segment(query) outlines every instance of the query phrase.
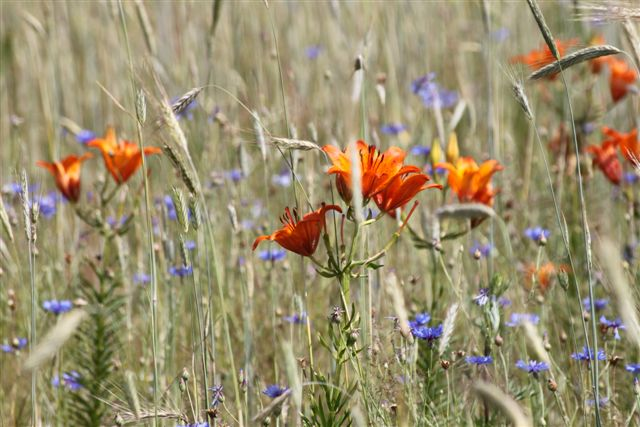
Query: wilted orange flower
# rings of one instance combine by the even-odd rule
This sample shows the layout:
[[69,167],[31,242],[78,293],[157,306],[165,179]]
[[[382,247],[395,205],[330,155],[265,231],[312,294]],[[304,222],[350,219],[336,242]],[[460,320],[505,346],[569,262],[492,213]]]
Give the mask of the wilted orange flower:
[[617,102],[625,96],[630,90],[631,86],[637,79],[636,71],[628,65],[625,61],[615,58],[611,58],[608,63],[610,70],[610,90],[613,101]]
[[[360,168],[363,200],[367,201],[385,189],[395,176],[410,173],[419,173],[420,169],[415,166],[402,166],[406,153],[398,147],[390,147],[385,153],[380,153],[375,146],[369,146],[364,141],[358,140],[356,146],[361,161]],[[350,203],[352,196],[352,176],[351,153],[348,148],[343,151],[333,145],[326,145],[322,149],[329,157],[334,165],[328,169],[328,174],[336,174],[336,186],[341,197],[346,203]]]
[[616,148],[616,143],[610,140],[605,140],[601,146],[595,145],[590,145],[585,150],[593,155],[593,164],[597,166],[614,185],[619,185],[622,179],[623,172],[622,167],[618,158]]
[[395,218],[396,214],[396,209],[403,207],[419,192],[429,188],[437,188],[441,189],[443,185],[437,184],[426,184],[430,179],[427,175],[420,173],[412,174],[396,175],[383,191],[374,196],[374,200],[379,209],[385,212]]
[[[515,56],[511,60],[512,63],[520,63],[525,64],[533,71],[543,67],[555,61],[555,57],[547,45],[543,44],[540,50],[531,50],[528,54]],[[567,49],[577,44],[577,39],[572,39],[567,41],[563,41],[557,40],[555,41],[560,57],[564,56]],[[557,73],[548,77],[550,79],[554,79],[557,77]]]
[[259,243],[265,240],[275,241],[283,248],[303,256],[309,256],[313,255],[320,240],[321,233],[325,226],[325,215],[327,211],[332,210],[342,212],[341,208],[336,205],[323,205],[317,210],[309,213],[299,220],[296,210],[292,213],[290,209],[286,207],[284,215],[280,219],[284,226],[270,235],[264,235],[259,237],[254,241],[252,249],[255,250]]
[[78,201],[80,194],[80,175],[82,162],[92,157],[91,153],[86,153],[81,156],[70,155],[58,162],[53,162],[37,161],[36,165],[47,169],[55,178],[56,185],[65,198],[73,203]]
[[[87,145],[98,148],[102,153],[105,165],[113,177],[117,184],[122,184],[128,180],[142,164],[142,154],[137,144],[124,140],[117,141],[114,129],[109,127],[104,138],[99,138],[91,140]],[[144,147],[144,155],[156,154],[160,153],[161,149],[154,147]]]
[[542,294],[544,294],[551,284],[556,275],[561,272],[567,272],[571,269],[565,265],[556,266],[551,262],[547,262],[539,267],[537,270],[535,264],[528,264],[524,269],[526,289],[530,289],[534,278]]
[[448,185],[457,196],[461,202],[476,202],[492,206],[494,197],[497,191],[494,191],[490,182],[492,175],[504,168],[495,160],[490,160],[486,161],[479,166],[471,157],[460,157],[454,166],[452,163],[437,163],[434,168],[443,168],[449,170],[448,181]]
[[604,126],[602,129],[602,133],[608,137],[603,143],[609,142],[620,149],[621,152],[626,159],[633,164],[640,159],[640,142],[638,139],[638,130],[637,128],[625,134]]

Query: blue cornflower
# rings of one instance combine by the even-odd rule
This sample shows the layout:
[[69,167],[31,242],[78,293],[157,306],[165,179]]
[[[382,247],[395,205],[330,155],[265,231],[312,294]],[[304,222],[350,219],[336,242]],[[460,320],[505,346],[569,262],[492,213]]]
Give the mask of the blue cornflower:
[[[81,375],[75,370],[74,371],[66,372],[62,374],[62,385],[66,388],[71,391],[76,391],[83,387],[80,382]],[[58,375],[53,377],[51,382],[53,387],[58,388],[60,385],[60,379]]]
[[593,350],[589,349],[585,346],[582,351],[583,352],[578,353],[574,353],[570,356],[575,360],[582,361],[588,361],[596,359],[600,361],[606,360],[606,356],[605,352],[601,349],[598,350],[596,354],[594,354]]
[[631,373],[635,376],[638,377],[640,374],[640,363],[635,363],[637,364],[629,364],[625,366],[625,370]]
[[283,169],[277,174],[272,176],[272,180],[271,180],[273,184],[282,187],[288,187],[291,185],[292,181],[292,177],[290,171],[287,169]]
[[501,43],[505,41],[509,36],[510,35],[510,31],[507,27],[502,27],[493,31],[491,34],[491,36],[496,42]]
[[411,332],[414,337],[425,340],[431,343],[442,336],[443,330],[443,325],[441,324],[436,327],[430,327],[424,326],[412,327]]
[[624,181],[628,184],[633,184],[637,183],[640,179],[640,175],[636,172],[626,172],[624,175]]
[[522,360],[518,360],[515,365],[516,367],[529,373],[535,375],[543,371],[549,370],[549,364],[546,362],[542,362],[531,360],[529,362],[525,362]]
[[390,124],[381,125],[380,130],[383,134],[392,135],[396,136],[403,132],[407,130],[407,126],[403,124],[399,123],[388,123]]
[[482,306],[486,305],[489,301],[489,288],[481,288],[479,291],[478,295],[477,295],[473,298],[473,302],[478,306]]
[[492,356],[467,356],[465,360],[466,360],[467,363],[472,364],[479,365],[492,364],[493,360]]
[[281,388],[280,386],[273,384],[275,385],[269,385],[261,392],[271,398],[275,398],[280,396],[289,390],[286,386]]
[[409,327],[412,328],[416,328],[420,326],[424,326],[425,325],[430,321],[431,317],[428,313],[424,312],[423,313],[419,313],[415,315],[415,320],[411,321],[408,321]]
[[507,307],[511,305],[513,303],[508,298],[504,297],[500,297],[498,300],[498,304],[502,307]]
[[[604,298],[602,299],[598,299],[594,300],[594,307],[596,311],[599,311],[603,309],[608,305],[609,299]],[[586,311],[590,311],[591,307],[590,306],[590,299],[591,298],[587,297],[583,299],[583,304],[584,308]]]
[[314,45],[311,45],[305,48],[305,54],[308,59],[316,59],[320,54],[322,50],[322,46],[318,44]]
[[167,210],[167,217],[171,220],[176,220],[177,218],[177,212],[173,200],[170,195],[165,195],[163,198],[164,203]]
[[457,102],[458,96],[456,92],[444,89],[434,81],[435,73],[430,73],[414,80],[411,85],[411,91],[422,99],[423,105],[428,108],[450,108]]
[[531,322],[534,326],[538,324],[540,319],[538,315],[530,313],[511,313],[509,322],[505,322],[505,325],[511,327],[515,327],[525,322]]
[[83,145],[86,144],[92,140],[96,138],[96,134],[93,131],[85,129],[81,129],[75,136],[76,140]]
[[289,316],[283,316],[283,320],[289,323],[296,324],[301,324],[305,323],[307,316],[306,312],[305,312],[298,313],[294,313],[293,315]]
[[[603,397],[599,399],[599,404],[597,405],[601,408],[605,407],[609,402],[609,400],[607,397]],[[594,406],[595,404],[595,400],[593,399],[588,399],[586,402],[588,406]]]
[[118,221],[112,216],[108,216],[106,219],[107,224],[112,228],[115,228],[121,226],[125,224],[129,217],[128,215],[124,215],[120,217],[119,221]]
[[267,250],[263,250],[258,253],[259,258],[264,261],[271,261],[273,262],[283,260],[286,256],[286,251],[283,249],[269,249]]
[[171,266],[169,269],[169,274],[176,277],[184,277],[192,274],[193,272],[193,267],[191,266],[186,266],[182,265],[184,266]]
[[425,157],[429,156],[431,152],[431,148],[430,146],[422,145],[419,145],[412,147],[410,151],[410,154],[417,156],[425,156]]
[[21,194],[22,191],[21,184],[17,182],[13,182],[5,184],[2,187],[2,193],[11,194],[15,196]]
[[478,259],[482,258],[486,258],[490,256],[493,247],[491,243],[481,244],[479,242],[475,241],[473,246],[471,247],[469,251],[471,255]]
[[151,279],[150,276],[143,272],[138,272],[133,275],[133,282],[136,284],[144,284],[149,283]]
[[185,248],[190,251],[194,250],[196,248],[196,244],[194,240],[187,240],[185,243]]
[[224,402],[223,386],[221,385],[215,385],[212,387],[208,389],[212,391],[212,401],[210,406],[213,408],[217,407],[220,403]]
[[537,243],[541,244],[546,242],[550,235],[550,231],[541,227],[537,226],[538,227],[527,228],[524,233],[525,236]]
[[615,320],[609,320],[603,315],[599,318],[601,327],[605,333],[608,329],[612,329],[614,333],[614,337],[616,340],[620,340],[619,329],[626,329],[620,318],[616,318]]
[[39,204],[39,212],[44,218],[49,219],[55,215],[57,208],[57,203],[59,200],[59,196],[53,192],[47,193],[49,194],[34,197],[32,202],[35,202]]
[[241,169],[233,169],[227,172],[226,171],[225,176],[235,183],[239,182],[240,180],[244,178],[244,175]]
[[[197,101],[198,100],[194,99],[178,114],[175,115],[178,120],[184,118],[187,120],[192,120],[193,118],[193,111],[197,106]],[[180,99],[180,97],[176,97],[171,100],[171,104],[173,104]]]
[[27,338],[22,338],[18,337],[20,338],[14,338],[11,343],[12,344],[4,344],[0,347],[4,353],[14,353],[26,347],[28,342]]
[[582,125],[582,129],[583,133],[587,134],[587,135],[592,133],[595,131],[596,127],[596,125],[592,122],[584,122]]
[[48,300],[43,302],[43,309],[48,312],[52,313],[56,315],[70,311],[73,307],[73,303],[69,300]]

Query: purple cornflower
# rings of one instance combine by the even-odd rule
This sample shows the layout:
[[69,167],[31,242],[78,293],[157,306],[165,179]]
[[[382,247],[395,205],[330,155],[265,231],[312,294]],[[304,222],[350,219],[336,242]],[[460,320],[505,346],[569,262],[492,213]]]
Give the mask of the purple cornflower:
[[194,240],[187,240],[185,243],[185,248],[190,251],[194,250],[196,248],[196,244]]
[[530,313],[511,313],[509,322],[504,322],[506,326],[512,327],[516,327],[525,322],[531,322],[534,326],[538,324],[540,319],[538,315]]
[[240,180],[244,178],[244,173],[239,169],[232,169],[232,170],[225,172],[225,176],[235,183],[239,182]]
[[288,169],[283,169],[277,174],[272,176],[272,180],[271,180],[273,184],[282,187],[288,187],[290,186],[292,182],[292,178],[291,173]]
[[197,423],[192,424],[176,425],[176,427],[210,427],[209,423],[205,421],[201,423],[199,422],[195,422]]
[[493,360],[492,356],[467,356],[465,360],[466,360],[467,363],[472,364],[479,365],[492,364]]
[[596,127],[596,125],[592,122],[584,122],[582,125],[582,129],[583,133],[587,134],[587,135],[592,133],[595,131]]
[[182,265],[184,266],[171,266],[169,269],[169,274],[176,277],[184,277],[192,274],[193,272],[193,268],[192,266],[188,266]]
[[637,364],[629,364],[625,366],[625,370],[631,373],[635,376],[638,377],[640,374],[640,363],[635,363]]
[[14,353],[19,351],[26,347],[28,342],[27,338],[14,338],[11,343],[12,344],[4,344],[0,346],[1,350],[5,353]]
[[601,361],[606,360],[606,356],[605,352],[601,349],[598,350],[596,354],[594,354],[593,350],[589,349],[585,346],[582,351],[583,352],[578,353],[574,353],[570,356],[575,360],[582,361],[586,361],[588,362],[597,358],[597,360]]
[[271,398],[276,398],[280,396],[285,393],[289,389],[286,387],[282,387],[282,389],[279,385],[273,384],[275,385],[270,385],[265,388],[262,392],[262,393]]
[[[74,371],[66,372],[62,374],[62,385],[67,389],[71,391],[76,391],[83,387],[80,382],[81,375],[75,370]],[[53,387],[58,388],[60,385],[60,379],[58,375],[53,377],[51,382]]]
[[69,300],[48,300],[43,302],[43,309],[48,312],[52,313],[56,315],[70,311],[73,307],[73,303]]
[[518,360],[515,365],[516,367],[529,373],[534,375],[534,376],[543,371],[549,370],[549,364],[546,362],[541,362],[533,360],[526,362],[522,360]]
[[267,250],[263,250],[258,253],[259,258],[264,261],[270,261],[274,262],[282,260],[286,257],[286,251],[283,249],[269,249]]
[[415,328],[426,325],[429,321],[430,321],[431,317],[428,313],[424,312],[423,313],[419,313],[415,315],[415,320],[411,321],[412,320],[408,321],[408,323],[410,328]]
[[150,276],[145,273],[141,272],[140,272],[133,274],[133,280],[134,284],[145,284],[150,282]]
[[381,125],[380,130],[383,134],[392,135],[396,136],[403,132],[407,130],[407,126],[403,124],[399,123],[388,123],[390,124]]
[[478,306],[482,306],[486,305],[489,301],[489,288],[481,288],[479,291],[478,295],[477,295],[473,298],[473,302]]
[[112,216],[108,216],[106,219],[107,224],[112,228],[114,229],[121,226],[125,224],[129,217],[128,215],[124,215],[120,217],[119,221],[118,221]]
[[603,314],[600,319],[601,328],[605,333],[610,329],[612,329],[614,333],[614,337],[616,340],[620,340],[619,329],[626,329],[620,318],[616,318],[615,320],[608,320]]
[[96,138],[96,134],[93,131],[85,129],[81,129],[75,136],[76,140],[83,145],[86,144],[92,140]]
[[[608,304],[609,300],[605,298],[601,299],[598,299],[594,300],[594,307],[596,311],[599,311],[605,308]],[[584,308],[588,313],[591,309],[590,304],[590,299],[591,298],[587,297],[583,299],[583,304]]]
[[411,332],[414,337],[428,341],[430,344],[434,341],[442,336],[443,330],[443,325],[441,324],[436,327],[430,327],[424,326],[412,327]]
[[444,89],[434,81],[435,73],[429,73],[414,80],[411,84],[411,88],[412,92],[420,97],[426,108],[450,108],[457,102],[458,96],[456,92]]
[[311,45],[305,48],[305,54],[307,58],[313,60],[315,59],[319,56],[322,51],[322,46],[318,44],[314,44],[316,45]]
[[[607,397],[603,397],[599,399],[599,404],[597,405],[601,408],[605,407],[609,402],[609,398]],[[595,400],[593,399],[588,399],[586,402],[588,406],[594,406],[595,404]]]
[[490,256],[493,246],[489,243],[483,244],[478,243],[480,242],[475,241],[473,246],[471,247],[469,251],[471,255],[478,259],[482,258],[486,258]]
[[550,231],[541,227],[537,226],[538,227],[527,228],[524,233],[525,236],[537,243],[546,243],[546,242],[550,235]]
[[224,402],[223,386],[221,385],[215,385],[212,387],[208,389],[212,391],[212,401],[210,406],[213,408],[217,407],[220,403]]
[[164,203],[167,211],[167,217],[171,220],[176,220],[177,218],[177,214],[175,206],[173,200],[170,195],[165,195],[163,198]]
[[497,43],[501,43],[505,41],[509,36],[510,35],[510,31],[507,27],[502,27],[493,31],[491,34],[491,38],[495,40]]
[[289,323],[294,324],[301,324],[305,323],[307,316],[306,312],[305,312],[298,313],[294,313],[293,315],[289,316],[283,316],[283,320]]
[[508,298],[504,297],[500,297],[498,300],[498,304],[502,307],[507,307],[511,305],[513,303]]
[[429,156],[431,152],[431,148],[430,146],[422,145],[419,145],[412,147],[410,151],[410,154],[417,156],[425,156],[425,157]]
[[640,179],[640,175],[636,172],[626,172],[624,175],[624,181],[628,184],[633,184],[637,183]]

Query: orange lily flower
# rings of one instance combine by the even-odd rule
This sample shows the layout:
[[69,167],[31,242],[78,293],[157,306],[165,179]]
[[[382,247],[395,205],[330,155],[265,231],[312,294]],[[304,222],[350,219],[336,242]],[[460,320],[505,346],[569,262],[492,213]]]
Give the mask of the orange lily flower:
[[546,292],[556,275],[561,272],[567,272],[571,269],[565,265],[556,266],[551,262],[547,262],[539,267],[537,270],[534,264],[528,264],[524,269],[526,289],[530,289],[534,278],[539,287],[542,294]]
[[[137,144],[129,141],[123,140],[117,141],[114,129],[109,127],[104,138],[99,138],[91,140],[87,145],[98,148],[102,153],[105,165],[113,177],[117,184],[122,184],[128,180],[142,164],[142,154]],[[156,154],[161,153],[161,149],[157,147],[144,147],[144,155]]]
[[[360,169],[361,175],[362,195],[365,202],[384,190],[394,177],[400,174],[419,173],[420,169],[415,166],[402,166],[406,153],[398,147],[390,147],[385,153],[380,153],[375,146],[370,146],[360,140],[355,144],[361,161]],[[352,196],[352,182],[351,153],[348,148],[343,151],[333,145],[326,145],[322,149],[329,157],[334,165],[328,169],[328,174],[336,174],[336,186],[341,197],[346,203],[350,203]]]
[[452,191],[456,193],[460,202],[476,202],[491,206],[493,205],[493,198],[497,192],[493,190],[490,180],[493,174],[504,168],[495,160],[490,160],[486,161],[479,166],[471,157],[460,157],[455,165],[450,163],[439,163],[434,166],[449,170],[448,180],[448,184]]
[[617,102],[623,98],[630,90],[631,85],[636,81],[638,77],[635,70],[628,65],[625,61],[616,58],[612,58],[609,60],[610,74],[610,90],[613,101]]
[[[521,63],[526,65],[533,71],[543,67],[554,62],[555,58],[548,46],[545,43],[539,50],[533,49],[528,54],[515,56],[511,60],[512,63]],[[567,49],[577,44],[577,39],[572,39],[565,42],[558,40],[555,41],[560,57],[564,56]],[[548,77],[551,81],[557,77],[557,73]]]
[[601,146],[595,145],[591,145],[586,148],[586,151],[590,153],[594,156],[593,160],[593,164],[599,167],[606,177],[615,185],[619,185],[622,179],[623,172],[622,167],[618,158],[616,150],[616,143],[611,140],[605,140]]
[[71,202],[77,202],[80,195],[80,175],[82,162],[92,157],[92,153],[86,153],[81,156],[70,155],[58,162],[52,162],[38,161],[35,165],[45,168],[54,176],[56,185],[65,198]]
[[275,241],[285,249],[303,256],[310,256],[314,254],[320,239],[320,235],[325,226],[325,215],[327,211],[332,210],[342,212],[341,208],[336,205],[327,205],[323,204],[319,209],[304,215],[302,219],[299,219],[296,210],[292,214],[289,208],[286,208],[284,214],[280,219],[284,226],[270,235],[264,235],[259,237],[254,241],[252,249],[255,250],[261,241],[266,240]]
[[425,185],[430,179],[427,175],[420,173],[416,174],[412,174],[396,175],[384,190],[374,196],[374,200],[379,209],[385,212],[394,218],[396,217],[396,210],[404,206],[418,193],[426,189],[433,188],[437,188],[442,189],[442,185],[438,184]]
[[638,130],[637,128],[626,134],[607,127],[602,127],[602,133],[609,137],[602,143],[610,142],[615,146],[619,147],[621,152],[626,159],[634,165],[640,158],[640,142],[638,139]]

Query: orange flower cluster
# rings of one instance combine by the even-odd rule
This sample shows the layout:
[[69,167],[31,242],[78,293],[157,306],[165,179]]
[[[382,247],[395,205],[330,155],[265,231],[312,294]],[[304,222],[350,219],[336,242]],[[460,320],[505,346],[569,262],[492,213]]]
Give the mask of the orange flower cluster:
[[448,185],[457,196],[460,202],[475,202],[484,204],[489,206],[493,206],[493,199],[497,191],[494,190],[490,182],[493,174],[504,168],[495,160],[490,160],[486,161],[479,166],[474,159],[467,157],[460,157],[455,164],[449,163],[436,163],[435,168],[443,168],[449,171],[448,180]]
[[[590,61],[590,69],[593,74],[599,74],[608,65],[610,72],[609,80],[610,92],[614,103],[616,103],[626,96],[632,89],[632,85],[637,81],[638,77],[637,73],[634,68],[630,66],[623,60],[610,56],[607,56],[594,59]],[[592,44],[604,44],[604,38],[600,35],[593,38]]]
[[[403,150],[397,147],[391,147],[382,154],[375,146],[369,146],[363,141],[357,141],[355,145],[356,154],[360,159],[361,186],[362,196],[365,204],[372,198],[379,209],[394,217],[396,209],[402,208],[418,193],[429,188],[443,188],[438,184],[425,184],[431,179],[426,175],[421,173],[419,167],[403,164],[406,154]],[[327,173],[336,175],[336,186],[342,199],[349,204],[352,199],[352,177],[353,173],[351,159],[354,155],[349,147],[343,151],[334,146],[328,145],[321,148],[329,157],[333,164],[329,169]]]
[[607,138],[599,145],[590,145],[585,150],[593,155],[593,164],[597,166],[614,185],[620,185],[623,175],[623,169],[621,164],[617,155],[617,149],[619,149],[623,156],[632,164],[640,158],[640,143],[638,139],[638,130],[635,129],[628,133],[622,133],[606,127],[602,127],[602,132]]
[[288,250],[303,256],[310,256],[314,254],[320,239],[321,233],[325,227],[325,215],[327,211],[332,210],[342,212],[341,208],[336,205],[323,205],[317,210],[306,214],[300,220],[295,209],[292,215],[290,208],[286,208],[284,214],[280,219],[284,226],[270,235],[264,235],[259,237],[254,241],[252,249],[255,250],[261,241],[267,240],[276,241],[279,245]]
[[[98,147],[102,152],[105,165],[118,185],[126,182],[140,166],[142,161],[142,154],[136,144],[128,141],[117,142],[113,128],[109,128],[104,139],[94,139],[86,145],[93,147]],[[91,152],[80,156],[71,155],[57,162],[37,161],[37,165],[47,169],[54,177],[57,187],[67,200],[74,203],[78,201],[80,194],[80,178],[81,166],[84,161],[92,157]],[[144,149],[144,155],[160,153],[160,149],[156,147],[148,147]]]
[[[543,44],[539,50],[535,49],[524,55],[520,55],[516,56],[511,59],[511,63],[521,63],[526,65],[533,71],[537,70],[555,61],[555,57],[547,45]],[[556,40],[556,47],[561,57],[563,57],[568,49],[569,48],[577,44],[577,39],[572,39],[567,41]],[[557,77],[557,73],[549,76],[548,79],[552,80]]]

